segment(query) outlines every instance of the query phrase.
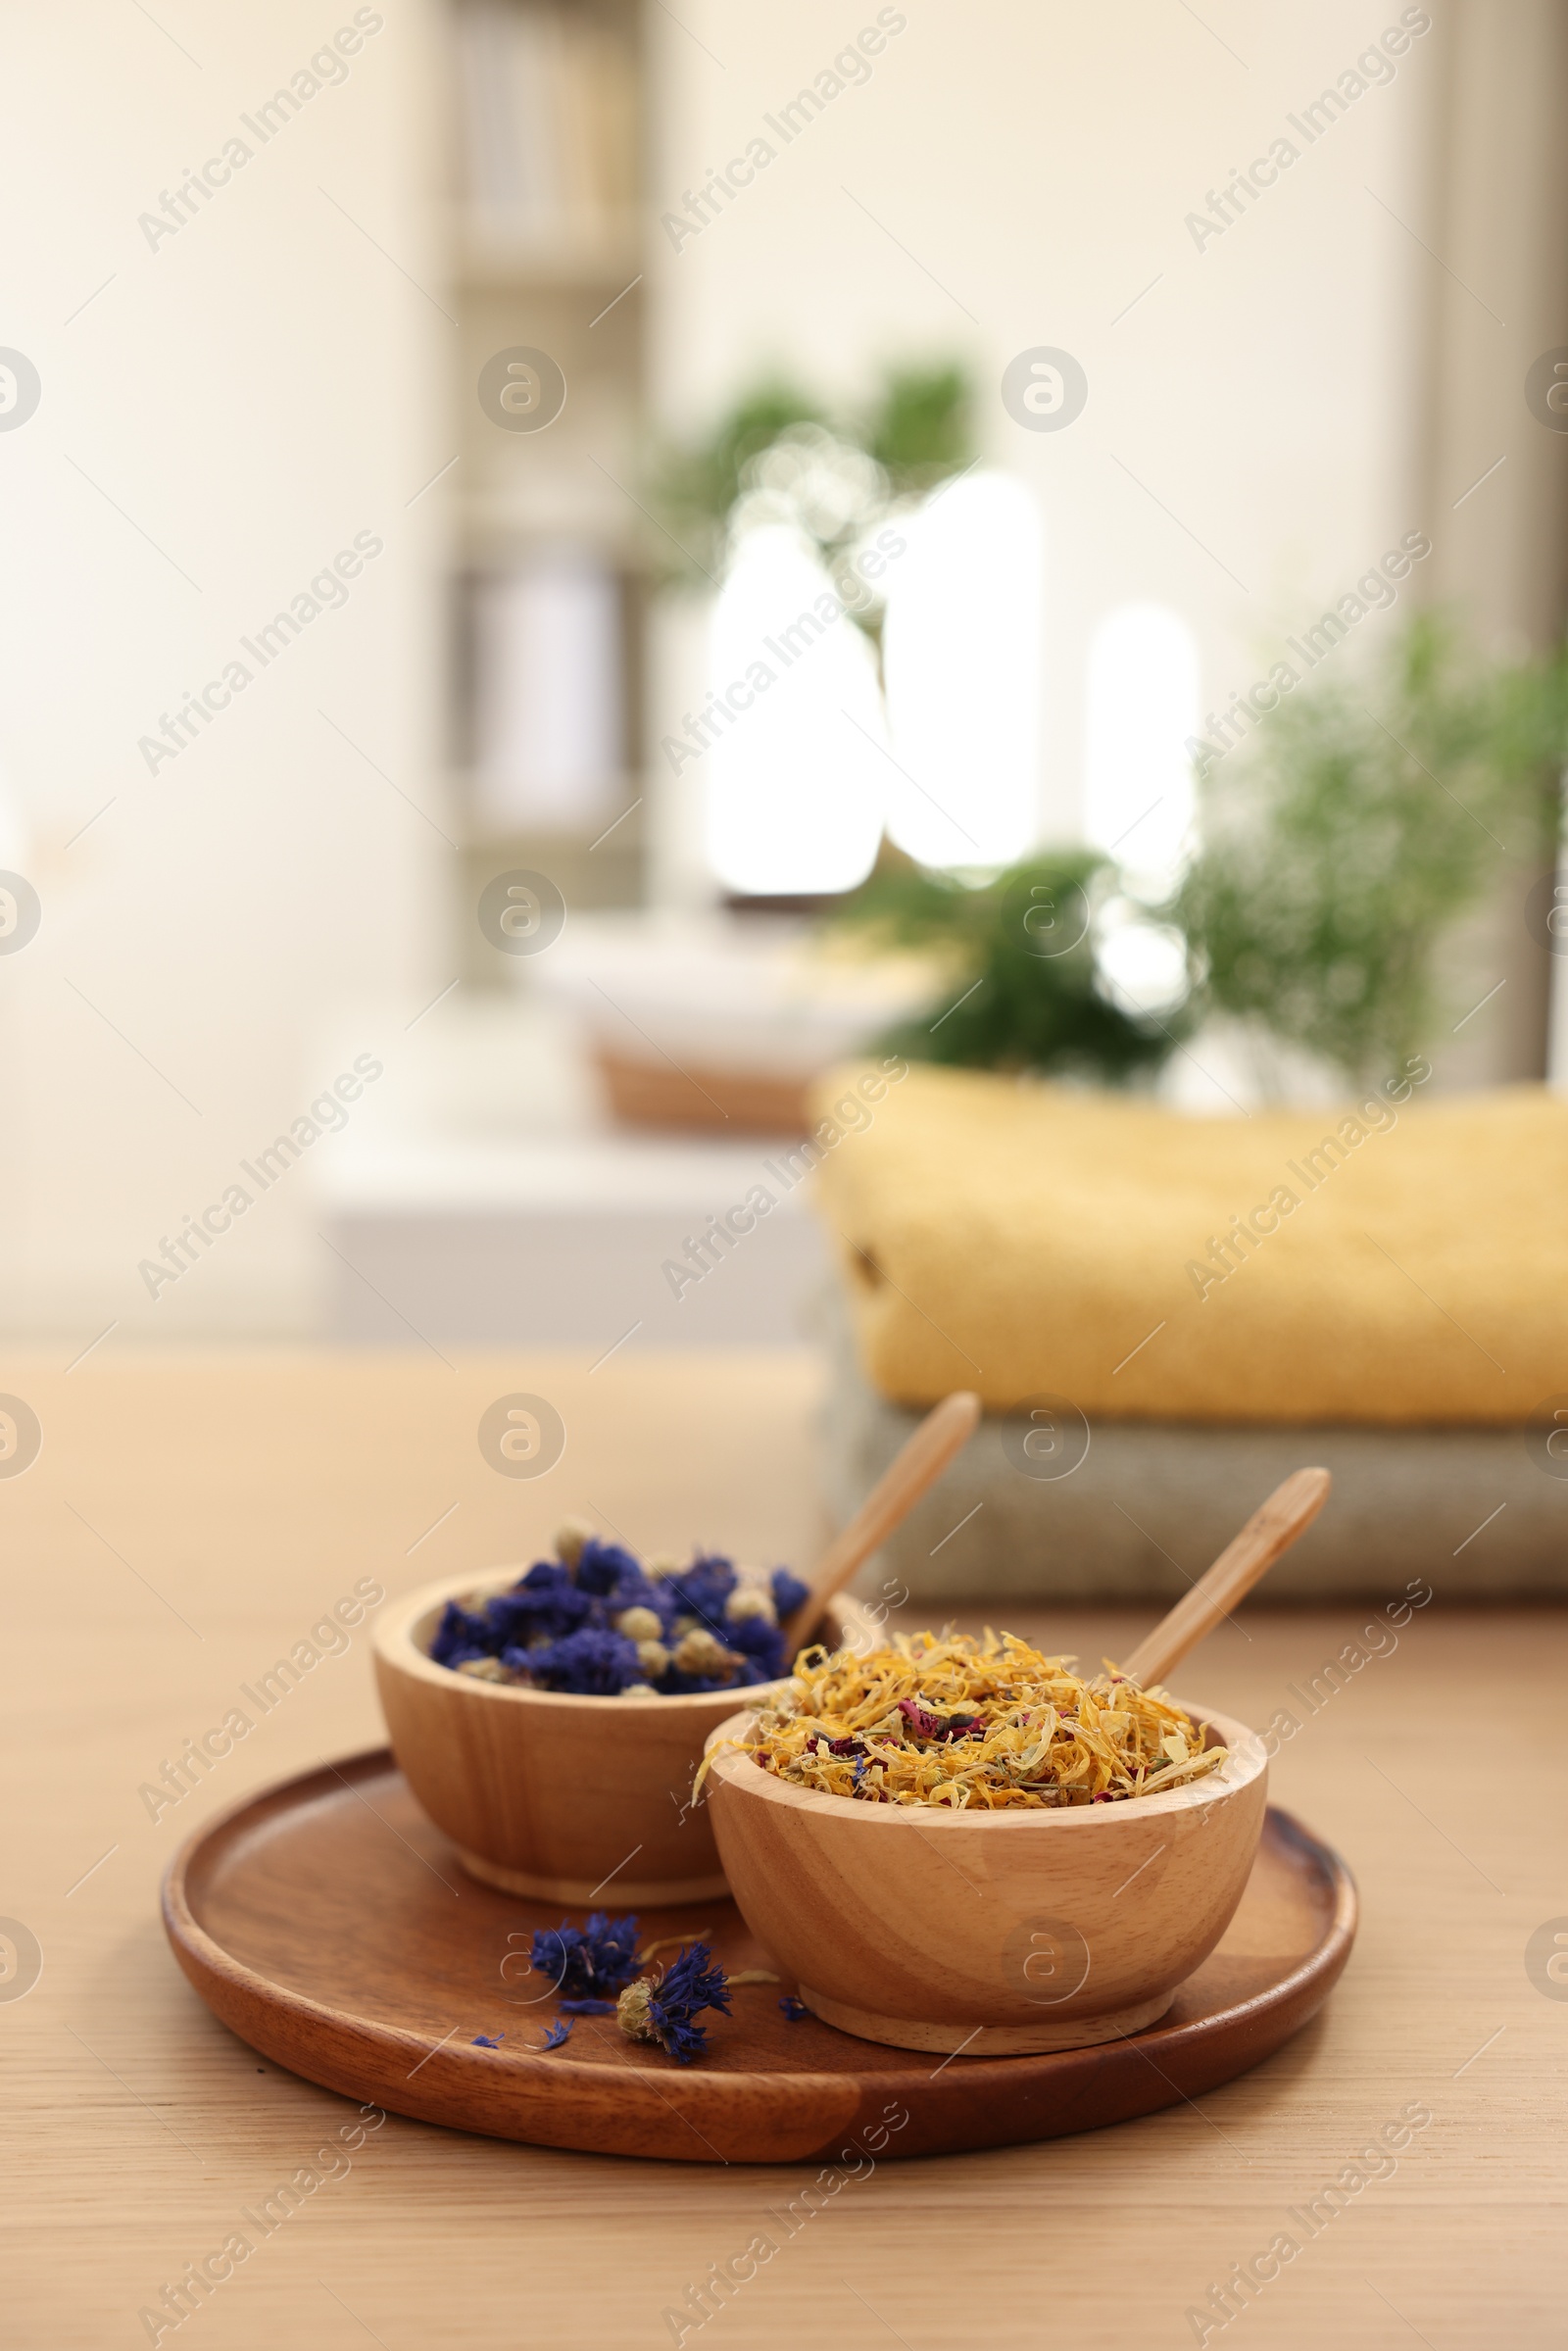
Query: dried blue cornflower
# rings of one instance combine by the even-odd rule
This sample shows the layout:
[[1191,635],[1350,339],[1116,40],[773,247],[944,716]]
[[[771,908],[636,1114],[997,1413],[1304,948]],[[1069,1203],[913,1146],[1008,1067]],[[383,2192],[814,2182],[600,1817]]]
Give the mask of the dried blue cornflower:
[[600,1996],[561,2000],[560,2013],[564,2015],[610,2015],[615,2012],[616,2002]]
[[579,1628],[592,1617],[593,1599],[576,1588],[569,1570],[556,1562],[539,1562],[512,1590],[493,1596],[486,1604],[485,1617],[493,1650],[512,1646],[524,1647],[538,1636],[555,1641]]
[[736,1588],[737,1579],[732,1562],[718,1555],[699,1555],[680,1574],[663,1580],[680,1615],[691,1617],[722,1638],[726,1629],[726,1603]]
[[769,1581],[777,1615],[781,1624],[801,1607],[808,1595],[808,1587],[784,1567],[774,1569]]
[[561,2046],[569,2038],[573,2029],[571,2021],[558,2018],[546,2031],[542,2046],[546,2050],[554,2049]]
[[643,1978],[627,1985],[620,1995],[617,2012],[620,2029],[630,2038],[657,2043],[680,2065],[690,2064],[706,2045],[706,2028],[691,2021],[699,2011],[710,2008],[727,2015],[730,2011],[730,1998],[724,1970],[710,1966],[711,1953],[708,1945],[698,1941],[682,1951],[660,1980]]
[[616,1993],[637,1972],[638,1918],[632,1913],[613,1920],[602,1911],[591,1913],[581,1931],[563,1921],[561,1929],[536,1932],[531,1944],[530,1963],[533,1970],[550,1978],[568,1999],[601,1999]]
[[492,2037],[481,2034],[473,2037],[472,2045],[488,2048],[498,2048],[505,2037],[505,2033]]
[[449,1601],[444,1609],[430,1647],[431,1660],[439,1664],[454,1666],[467,1658],[489,1653],[487,1628],[484,1619],[466,1610],[456,1601]]
[[802,2021],[811,2014],[807,2005],[794,1995],[785,1995],[776,2003],[788,2022]]
[[576,1585],[580,1592],[602,1597],[613,1596],[625,1588],[630,1595],[620,1604],[630,1605],[641,1599],[647,1580],[637,1559],[622,1546],[591,1537],[583,1543],[575,1564]]
[[614,1695],[644,1677],[636,1643],[616,1632],[585,1626],[537,1650],[503,1652],[506,1663],[521,1665],[538,1687],[580,1694]]
[[748,1596],[731,1618],[729,1604],[743,1589],[731,1559],[703,1552],[672,1575],[650,1576],[629,1549],[574,1529],[560,1557],[538,1561],[511,1588],[469,1607],[448,1602],[429,1646],[433,1662],[486,1679],[560,1692],[611,1696],[633,1688],[652,1688],[659,1695],[693,1694],[754,1686],[783,1677],[791,1663],[780,1622],[802,1603],[807,1587],[781,1567],[766,1583],[743,1588]]
[[765,1615],[744,1615],[727,1621],[721,1638],[728,1648],[746,1658],[755,1671],[742,1674],[742,1681],[777,1679],[784,1670],[782,1659],[782,1637],[778,1625]]

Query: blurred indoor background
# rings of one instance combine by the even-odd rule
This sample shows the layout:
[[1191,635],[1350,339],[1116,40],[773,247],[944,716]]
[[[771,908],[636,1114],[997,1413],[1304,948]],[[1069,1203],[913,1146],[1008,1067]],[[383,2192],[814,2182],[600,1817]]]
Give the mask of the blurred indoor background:
[[[978,1035],[962,1058],[1132,1085],[1186,1112],[1328,1099],[1413,1043],[1448,1090],[1541,1077],[1568,1066],[1568,999],[1553,1000],[1551,830],[1521,821],[1504,768],[1549,772],[1568,503],[1554,367],[1568,329],[1563,144],[1568,11],[1548,0],[1278,11],[1236,0],[867,7],[457,0],[247,10],[74,0],[9,20],[13,86],[52,94],[12,114],[1,166],[13,226],[0,364],[4,639],[0,808],[11,952],[0,955],[0,1291],[6,1327],[74,1356],[99,1339],[322,1338],[413,1346],[794,1344],[812,1330],[827,1246],[794,1195],[719,1282],[682,1286],[665,1271],[805,1126],[804,1086],[819,1068],[991,989],[962,927],[1019,873],[1055,1043]],[[1263,949],[1224,935],[1227,780],[1295,808],[1349,895],[1383,859],[1357,947],[1289,940],[1290,822],[1257,845]],[[1430,816],[1411,815],[1412,768],[1325,812],[1319,725],[1387,724],[1395,696]],[[1364,953],[1394,925],[1420,965],[1419,1004]]]

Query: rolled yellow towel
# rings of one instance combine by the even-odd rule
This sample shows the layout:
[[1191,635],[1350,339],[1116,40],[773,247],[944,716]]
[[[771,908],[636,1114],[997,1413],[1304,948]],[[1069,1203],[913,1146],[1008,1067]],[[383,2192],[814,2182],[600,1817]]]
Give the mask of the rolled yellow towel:
[[1422,1101],[1420,1062],[1397,1081],[1341,1108],[1211,1119],[1182,1117],[1139,1099],[917,1066],[853,1122],[831,1116],[849,1082],[841,1071],[817,1092],[818,1205],[843,1258],[862,1367],[884,1396],[924,1405],[956,1386],[975,1387],[993,1411],[1050,1393],[1102,1417],[1201,1422],[1521,1423],[1568,1387],[1568,1102],[1538,1087]]

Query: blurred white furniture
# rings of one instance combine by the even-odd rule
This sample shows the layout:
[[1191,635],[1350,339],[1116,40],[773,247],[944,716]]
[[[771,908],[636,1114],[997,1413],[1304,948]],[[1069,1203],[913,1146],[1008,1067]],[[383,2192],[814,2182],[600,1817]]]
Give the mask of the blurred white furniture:
[[[323,1333],[333,1341],[403,1346],[562,1345],[590,1348],[799,1345],[807,1336],[804,1315],[826,1271],[826,1245],[783,1158],[792,1139],[728,1139],[630,1133],[611,1123],[571,1023],[546,1004],[455,999],[428,1016],[357,1120],[317,1162],[324,1268]],[[710,1217],[723,1217],[760,1184],[778,1203],[728,1248],[691,1255]]]

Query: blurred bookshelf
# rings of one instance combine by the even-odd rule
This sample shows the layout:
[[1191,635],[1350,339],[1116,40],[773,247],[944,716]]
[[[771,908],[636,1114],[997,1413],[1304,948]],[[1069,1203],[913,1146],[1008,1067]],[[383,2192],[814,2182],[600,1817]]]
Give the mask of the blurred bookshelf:
[[[641,461],[645,335],[641,219],[644,87],[641,0],[450,0],[451,161],[448,280],[459,324],[460,463],[449,483],[451,533],[448,756],[461,842],[465,910],[494,874],[520,866],[549,872],[572,906],[618,907],[642,903],[641,752],[648,590],[636,484]],[[565,376],[565,405],[539,430],[502,430],[479,405],[477,378],[494,354],[518,347],[547,353]],[[513,977],[466,918],[466,978],[490,985]]]

